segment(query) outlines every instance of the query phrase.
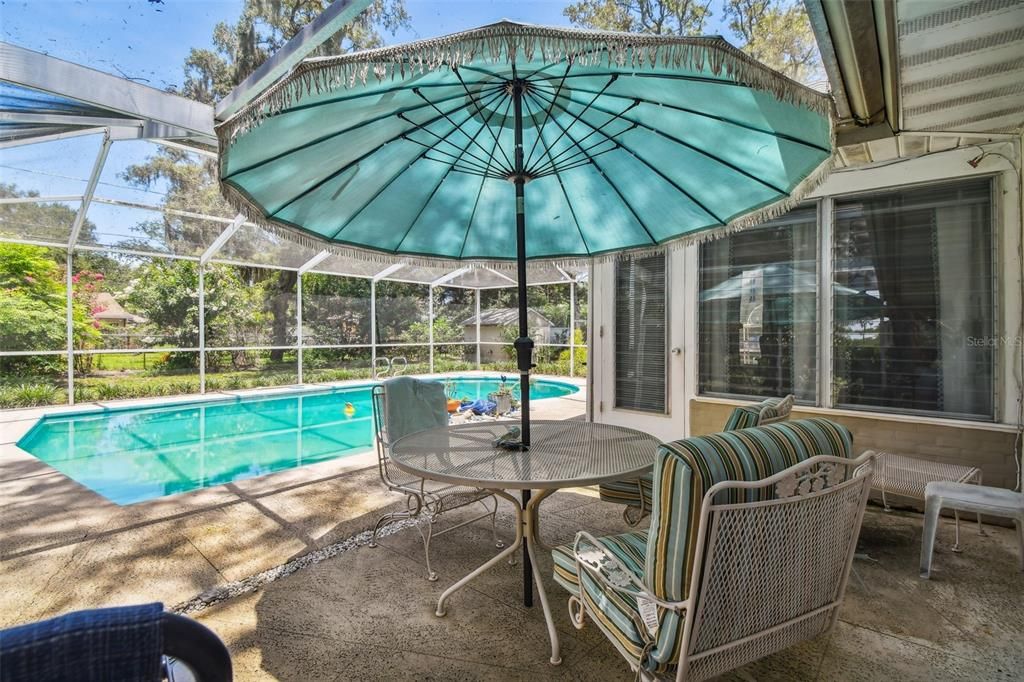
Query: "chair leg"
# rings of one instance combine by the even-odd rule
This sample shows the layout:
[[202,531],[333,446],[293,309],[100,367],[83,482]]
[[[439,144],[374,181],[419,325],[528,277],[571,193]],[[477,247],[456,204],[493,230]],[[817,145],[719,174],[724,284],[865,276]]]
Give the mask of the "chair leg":
[[[496,497],[493,497],[494,507],[490,514],[492,535],[495,545],[495,547],[501,549],[505,547],[505,543],[499,538],[496,529],[496,516],[498,509],[498,501]],[[486,510],[487,506],[485,500],[480,500]]]
[[959,511],[954,509],[955,527],[955,541],[952,550],[955,553],[962,553],[963,550],[960,545],[960,528]]
[[926,499],[926,503],[920,560],[920,577],[927,580],[930,576],[930,570],[931,566],[939,515],[941,508],[940,499]]
[[1016,519],[1015,523],[1017,531],[1019,543],[1019,556],[1020,570],[1024,573],[1024,519]]
[[[644,518],[643,507],[637,508],[630,505],[626,505],[623,511],[623,519],[626,524],[631,527],[637,526]],[[636,510],[636,514],[634,518],[631,514],[632,510]]]
[[[978,512],[977,515],[978,530],[980,536],[986,536],[982,523],[982,516],[980,512]],[[982,474],[980,469],[976,476],[976,484],[980,486],[982,483]]]
[[[419,523],[415,524],[423,540],[427,571],[427,580],[433,582],[438,580],[438,575],[431,569],[430,554],[430,541],[433,534],[434,519],[431,515],[426,517],[426,523]],[[426,530],[424,532],[424,526],[426,526]]]
[[391,523],[398,520],[411,517],[408,511],[400,511],[398,512],[392,512],[384,515],[379,518],[374,527],[371,539],[368,546],[375,549],[378,545],[377,540],[380,530]]
[[883,511],[889,513],[887,512],[892,512],[892,508],[889,505],[887,501],[886,492],[883,487],[881,494],[883,505]]

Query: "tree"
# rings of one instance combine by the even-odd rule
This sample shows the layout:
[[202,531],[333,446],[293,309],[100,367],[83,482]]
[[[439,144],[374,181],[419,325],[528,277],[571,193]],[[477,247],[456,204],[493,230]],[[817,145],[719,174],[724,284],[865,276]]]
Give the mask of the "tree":
[[[13,351],[36,350],[64,350],[67,338],[66,289],[63,269],[55,261],[50,250],[44,247],[0,242],[0,348]],[[85,348],[99,340],[99,334],[90,317],[88,305],[77,296],[72,302],[72,339],[76,348]],[[14,356],[0,358],[0,369],[5,374],[30,371],[62,371],[65,359],[54,356]]]
[[[241,16],[234,24],[219,23],[214,29],[211,48],[193,48],[185,62],[184,95],[209,104],[225,96],[330,4],[330,0],[246,0]],[[143,163],[131,166],[122,173],[122,178],[133,185],[149,189],[155,186],[167,185],[166,208],[226,217],[234,214],[219,192],[217,161],[181,150],[162,147]],[[318,46],[313,55],[339,54],[351,50],[380,46],[382,42],[380,30],[394,31],[408,23],[404,0],[376,0],[358,19]],[[257,316],[266,311],[271,314],[272,346],[291,345],[287,333],[292,316],[287,302],[294,297],[296,278],[295,272],[251,268],[245,276],[266,290],[266,310],[259,306],[248,311]],[[224,226],[164,213],[161,219],[143,222],[135,227],[142,241],[155,239],[165,244],[190,246],[210,244]],[[273,263],[275,253],[292,247],[291,242],[268,237],[232,244],[233,256],[238,259]],[[284,351],[279,349],[270,352],[271,361],[281,361]],[[131,247],[134,240],[127,240],[122,246]]]
[[701,33],[710,13],[709,9],[712,0],[605,0],[581,0],[565,8],[564,15],[575,25],[606,30],[667,35],[696,35]]
[[824,78],[815,39],[802,3],[798,0],[581,0],[565,8],[564,14],[575,25],[597,29],[639,32],[667,35],[697,35],[703,32],[709,19],[718,11],[725,20],[732,37],[747,54],[789,77],[805,83],[819,82]]
[[[241,16],[235,24],[218,23],[213,32],[213,48],[193,48],[185,62],[184,95],[211,104],[223,97],[284,45],[295,34],[327,8],[331,0],[246,0]],[[375,0],[372,5],[355,20],[317,48],[312,56],[332,55],[383,45],[380,29],[392,32],[409,24],[404,0]]]
[[745,52],[766,65],[797,81],[808,83],[823,80],[822,68],[816,42],[803,4],[797,0],[788,5],[782,0],[726,0],[724,10],[733,34],[739,38]]

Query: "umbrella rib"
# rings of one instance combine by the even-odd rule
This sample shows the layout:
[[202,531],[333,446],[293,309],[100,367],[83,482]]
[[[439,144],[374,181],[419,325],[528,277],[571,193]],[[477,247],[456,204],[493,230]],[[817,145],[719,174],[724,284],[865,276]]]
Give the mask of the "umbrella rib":
[[[780,132],[767,130],[722,116],[708,113],[682,106],[624,94],[607,93],[607,96],[622,99],[638,100],[642,103],[657,107],[679,111],[700,117],[707,118],[765,135],[827,153],[832,151],[826,147]],[[593,90],[579,89],[573,89],[573,92],[584,94],[594,94]]]
[[[298,200],[317,190],[325,184],[380,150],[384,146],[400,139],[407,135],[408,131],[404,131],[385,141],[373,149],[353,160],[289,200],[266,215],[272,217]],[[428,124],[441,119],[441,115],[428,122]],[[222,180],[230,180],[230,177],[226,177]]]
[[[281,159],[291,154],[311,147],[334,138],[379,122],[393,116],[397,112],[390,112],[386,114],[372,118],[349,127],[320,137],[292,148],[280,153],[234,171],[223,177],[228,180],[233,177]],[[426,104],[421,104],[403,109],[397,113],[405,113],[423,108]],[[462,94],[439,100],[439,103],[444,103],[461,98]]]
[[[482,118],[484,117],[477,99],[469,90],[457,68],[452,68],[470,101],[474,106],[477,114]],[[488,116],[485,122],[485,126],[488,130],[495,142],[495,146],[501,153],[508,167],[512,168],[513,164],[500,146],[498,137],[490,127],[488,123],[494,115],[492,111],[492,116]],[[492,149],[488,158],[493,158],[494,147]]]
[[[555,175],[566,202],[568,208],[584,248],[589,254],[590,248],[578,219],[576,213],[560,175],[556,173]],[[549,157],[551,156],[550,148],[546,145],[542,145],[542,148]],[[538,139],[540,139],[542,129],[538,133]]]
[[[599,164],[591,158],[589,162],[593,165],[600,175],[613,190],[633,216],[647,235],[652,244],[657,244],[658,240],[654,237],[638,213],[615,184],[610,179]],[[617,149],[622,144],[613,139],[610,139]],[[568,136],[574,143],[578,145],[573,137],[567,133],[568,128],[563,129]],[[561,128],[561,124],[555,119],[555,125]],[[715,216],[709,212],[710,215]]]
[[[485,183],[487,178],[485,176],[481,181],[471,214],[470,218],[463,237],[463,242],[459,252],[459,257],[462,259],[468,239],[475,217]],[[507,118],[508,113],[512,106],[512,98],[508,98],[505,111],[501,114],[503,119]],[[493,159],[493,151],[492,156]]]
[[444,155],[448,157],[453,161],[449,161],[442,159],[430,158],[430,160],[447,164],[462,162],[465,167],[474,169],[481,172],[487,172],[490,170],[488,165],[481,161],[470,162],[461,159],[461,155],[449,152],[439,149],[434,145],[429,145],[411,138],[403,138],[409,141],[424,147],[427,151],[423,152],[420,158],[428,158],[427,154],[431,152]]
[[464,235],[462,245],[459,251],[459,257],[461,260],[464,256],[465,249],[475,216],[482,195],[482,191],[487,179],[486,177],[481,179],[481,180],[471,213]]
[[[699,148],[657,128],[625,116],[624,111],[621,120],[631,123],[648,131],[689,149],[746,177],[782,195],[787,195],[788,192],[729,162],[711,153]],[[593,109],[609,115],[615,114],[596,105]],[[571,115],[563,105],[558,106]],[[587,125],[594,127],[588,123]]]
[[[728,223],[720,218],[706,206],[676,182],[656,167],[641,157],[635,152],[620,141],[614,140],[618,147],[629,154],[635,159],[647,167],[683,194],[706,213],[710,216],[720,225],[725,225]],[[593,128],[593,125],[581,118],[586,125]],[[607,135],[603,131],[601,135]]]
[[[622,118],[625,114],[637,105],[637,103],[633,103],[620,113],[612,115],[612,118],[607,121],[596,128],[591,125],[592,131],[579,140],[579,144],[583,142],[593,135],[603,131],[603,129],[615,121],[620,120],[626,121],[626,119]],[[570,152],[574,148],[570,146],[566,149],[552,156],[549,148],[549,165],[539,168],[537,172],[544,173],[550,170],[557,170],[556,164],[558,163],[561,157]],[[604,140],[593,145],[585,150],[578,144],[579,148],[578,151],[572,153],[564,162],[569,164],[569,160],[582,154],[587,157],[587,152],[600,144],[604,144]],[[637,128],[637,123],[612,135],[611,138],[617,137],[632,129]],[[554,105],[554,99],[550,104]],[[535,96],[540,97],[539,93]]]
[[540,141],[543,130],[550,118],[553,108],[553,101],[557,99],[560,94],[572,65],[572,61],[568,60],[565,71],[553,96],[552,104],[548,106],[545,112],[544,118],[540,126],[537,131],[537,136],[532,146],[524,164],[526,168],[532,167],[532,159],[538,143]]
[[[459,159],[455,159],[457,160],[449,166],[420,208],[415,217],[411,222],[394,250],[395,254],[399,252],[403,243],[425,211],[426,207],[430,204],[439,189],[452,171],[457,169],[455,164],[459,163]],[[477,136],[479,136],[485,128],[490,130],[490,121],[496,113],[498,109],[494,109],[490,114],[483,122],[483,124],[474,134],[470,141],[475,142]],[[485,170],[490,170],[488,165]]]
[[[416,129],[426,133],[436,138],[437,142],[433,145],[428,145],[413,138],[406,135],[402,138],[409,141],[439,152],[454,156],[449,152],[445,152],[437,148],[437,143],[445,143],[453,147],[460,155],[464,153],[470,158],[474,160],[481,166],[490,166],[489,157],[484,158],[470,152],[464,147],[460,147],[446,137],[438,134],[422,126],[411,120],[400,116],[403,120],[413,125]],[[475,143],[475,136],[471,137],[460,129],[458,130],[469,139],[471,143]],[[487,150],[477,143],[475,144],[487,154]],[[447,120],[458,128],[458,124]],[[467,119],[472,116],[472,113]]]
[[[550,146],[553,147],[568,133],[568,129],[572,127],[594,103],[607,89],[618,78],[618,74],[613,74],[600,92],[594,94],[594,96],[589,103],[585,106],[583,111],[577,116],[573,115],[571,112],[567,112],[573,118],[568,127],[564,128],[559,125],[558,127],[563,131]],[[553,105],[557,106],[564,111],[566,111],[564,107],[556,104],[557,100],[553,98],[551,101]],[[536,93],[531,93],[535,96],[540,97],[540,92]],[[578,142],[575,146],[579,147]],[[569,139],[574,140],[571,136]]]
[[[424,152],[396,173],[382,186],[355,212],[331,235],[331,239],[336,239],[341,232],[360,214],[389,187],[410,167],[420,158],[424,158],[429,151],[438,151],[441,153],[447,153],[427,146],[427,151]],[[423,146],[425,145],[404,135],[400,138]],[[499,95],[495,93],[495,98]]]
[[[461,125],[457,124],[453,121],[450,118],[434,105],[430,103],[433,108],[440,113],[466,137],[474,144],[485,154],[489,153],[487,149],[482,146],[479,142],[476,142],[475,137],[472,137],[462,129]],[[413,88],[413,92],[426,101],[425,97],[417,88]],[[421,130],[425,130],[424,128],[420,128]],[[472,115],[466,119],[468,120]]]
[[[383,89],[331,98],[322,101],[304,104],[299,104],[280,110],[273,115],[276,116],[333,104],[370,97],[376,97],[409,90],[408,85],[403,84],[398,86]],[[417,85],[421,88],[444,88],[455,87],[451,83],[428,83]],[[490,84],[481,80],[470,84],[485,86]],[[453,97],[461,97],[460,93]]]

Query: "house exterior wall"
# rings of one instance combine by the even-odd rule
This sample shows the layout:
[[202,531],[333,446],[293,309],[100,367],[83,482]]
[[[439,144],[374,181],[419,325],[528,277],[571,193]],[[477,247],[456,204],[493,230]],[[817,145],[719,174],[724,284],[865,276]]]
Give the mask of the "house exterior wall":
[[[1014,458],[1024,346],[1021,331],[1022,266],[1019,254],[1024,206],[1017,175],[1009,169],[1009,162],[995,156],[986,157],[975,169],[968,162],[981,154],[979,147],[967,147],[873,168],[836,172],[809,198],[819,203],[819,231],[826,237],[831,234],[832,203],[835,197],[982,176],[994,177],[994,230],[996,237],[996,330],[998,350],[995,369],[996,417],[992,423],[904,415],[870,410],[833,409],[831,405],[831,366],[820,351],[818,405],[797,407],[795,416],[826,416],[846,425],[853,431],[857,450],[870,449],[897,451],[939,461],[950,461],[982,467],[986,483],[1012,489],[1018,476]],[[669,304],[672,333],[681,328],[683,378],[672,380],[669,391],[681,398],[673,411],[658,422],[647,415],[632,415],[611,410],[608,398],[615,372],[610,345],[614,337],[612,302],[602,299],[599,292],[613,293],[614,266],[597,263],[591,272],[595,294],[594,329],[591,372],[594,420],[626,424],[634,422],[662,439],[720,431],[731,409],[745,401],[699,395],[697,389],[697,273],[699,246],[689,245],[677,249],[671,256],[670,298],[683,297]],[[1018,138],[985,148],[1015,158],[1024,140]],[[830,324],[825,323],[827,310],[822,309],[819,318],[819,349],[831,343]]]
[[[792,418],[826,417],[846,426],[853,434],[855,455],[867,450],[884,451],[910,455],[938,462],[964,464],[981,467],[985,484],[1013,488],[1017,473],[1013,455],[1015,432],[1013,426],[925,418],[799,406],[793,409]],[[734,408],[745,403],[741,401],[697,397],[690,401],[690,435],[701,435],[720,431]]]

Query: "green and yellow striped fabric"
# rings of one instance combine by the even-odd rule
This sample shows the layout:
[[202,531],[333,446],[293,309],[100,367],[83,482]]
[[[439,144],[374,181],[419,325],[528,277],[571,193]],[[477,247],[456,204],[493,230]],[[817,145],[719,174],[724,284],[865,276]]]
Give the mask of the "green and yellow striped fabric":
[[[774,398],[769,398],[761,402],[750,405],[735,408],[722,431],[729,431],[759,426],[761,419],[773,419],[779,416],[778,412],[772,410],[784,399]],[[763,415],[761,411],[768,408]]]
[[[653,484],[652,475],[648,474],[638,479],[616,481],[599,485],[599,496],[602,501],[642,508],[649,512],[652,504],[652,492]],[[758,426],[762,417],[761,410],[767,407],[773,408],[783,400],[778,398],[770,398],[752,405],[737,407],[732,412],[723,430],[728,431]],[[763,416],[767,418],[776,418],[779,414],[769,409]]]
[[[845,427],[824,419],[805,419],[691,438],[662,445],[654,465],[652,518],[640,563],[637,555],[643,532],[603,538],[598,541],[631,567],[652,593],[671,602],[688,599],[701,509],[706,491],[716,483],[732,480],[753,481],[765,478],[815,455],[852,456],[852,436]],[[589,611],[623,654],[638,660],[643,650],[644,632],[635,601],[606,589],[585,575],[581,596]],[[683,620],[680,613],[661,610],[657,637],[643,662],[650,671],[664,672],[677,660]],[[574,593],[579,590],[571,545],[554,549],[555,580]],[[770,490],[756,489],[744,492],[735,489],[724,492],[718,503],[762,501],[774,493]]]

